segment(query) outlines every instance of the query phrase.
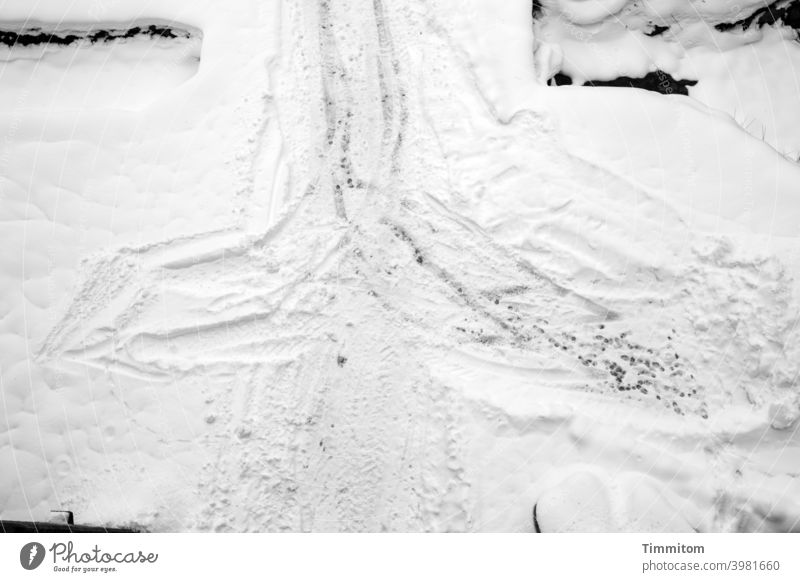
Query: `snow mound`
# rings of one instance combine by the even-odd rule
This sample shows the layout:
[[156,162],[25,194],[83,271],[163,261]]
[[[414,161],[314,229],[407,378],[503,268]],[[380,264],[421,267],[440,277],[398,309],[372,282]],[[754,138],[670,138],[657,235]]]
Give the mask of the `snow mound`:
[[595,532],[691,532],[696,530],[683,516],[685,508],[681,511],[666,497],[656,481],[642,474],[623,472],[614,475],[575,467],[564,470],[567,474],[559,481],[542,493],[536,505],[536,519],[542,533]]
[[628,0],[558,0],[558,6],[560,13],[573,23],[581,25],[588,25],[600,22],[617,13],[626,5]]

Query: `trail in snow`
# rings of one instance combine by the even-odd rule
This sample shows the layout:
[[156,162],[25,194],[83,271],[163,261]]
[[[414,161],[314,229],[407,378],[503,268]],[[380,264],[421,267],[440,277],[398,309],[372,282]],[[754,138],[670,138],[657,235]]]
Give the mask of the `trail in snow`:
[[[202,463],[179,476],[196,489],[171,517],[136,515],[148,527],[225,530],[334,531],[525,529],[535,497],[573,465],[621,468],[638,476],[609,486],[624,498],[629,484],[639,479],[656,492],[644,504],[661,509],[668,498],[685,522],[647,522],[645,528],[727,529],[746,503],[727,481],[739,468],[737,445],[728,438],[738,420],[707,424],[740,407],[769,405],[770,389],[728,382],[729,377],[750,372],[746,362],[724,361],[734,372],[721,377],[698,359],[704,348],[681,336],[721,342],[728,327],[753,326],[747,337],[788,338],[789,289],[779,268],[767,273],[737,260],[725,245],[697,256],[670,248],[687,266],[648,265],[647,253],[660,242],[647,236],[671,210],[643,190],[563,150],[544,111],[521,112],[510,121],[498,120],[441,15],[419,2],[385,4],[380,0],[286,2],[283,8],[283,58],[276,67],[265,132],[281,132],[281,165],[289,168],[291,202],[263,232],[219,231],[118,250],[94,258],[70,307],[46,339],[38,357],[49,367],[91,366],[118,382],[203,391],[206,423],[196,444]],[[753,305],[732,307],[717,293],[751,291]],[[765,281],[787,296],[783,305],[758,294]],[[711,318],[698,337],[686,312]],[[645,218],[631,230],[629,209],[633,199]],[[310,135],[291,121],[304,116],[315,129]],[[671,238],[683,228],[677,219],[663,227]],[[633,527],[623,517],[612,517],[616,527]],[[275,195],[265,187],[253,196]],[[752,430],[765,429],[760,416]]]

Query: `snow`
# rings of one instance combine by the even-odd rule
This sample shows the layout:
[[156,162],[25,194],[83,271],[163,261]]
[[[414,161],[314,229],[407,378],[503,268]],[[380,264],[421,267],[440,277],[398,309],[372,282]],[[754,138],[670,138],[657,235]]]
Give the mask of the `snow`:
[[559,0],[557,4],[560,12],[570,21],[575,24],[584,25],[595,24],[602,21],[608,17],[617,14],[626,4],[628,0]]
[[[112,47],[95,47],[90,50],[78,48],[63,48],[41,55],[25,50],[10,51],[2,73],[6,85],[0,96],[0,106],[7,110],[23,111],[34,110],[56,112],[65,110],[130,109],[142,109],[195,75],[199,56],[194,55],[189,41],[182,47],[161,47],[151,41],[135,40]],[[55,87],[53,91],[31,92],[30,87]]]
[[666,497],[654,479],[638,474],[621,471],[615,475],[592,472],[598,469],[584,469],[577,467],[543,493],[537,503],[537,521],[541,531],[552,532],[599,533],[606,532],[647,531],[692,532],[699,524],[689,508],[681,507],[680,501]]
[[[768,4],[760,0],[750,0],[743,2],[677,2],[671,0],[640,3],[626,2],[627,6],[603,13],[601,2],[574,2],[576,6],[595,9],[597,17],[585,20],[564,9],[561,2],[545,2],[546,15],[537,25],[537,32],[543,52],[561,54],[561,61],[552,65],[555,73],[559,70],[571,77],[576,85],[589,80],[610,80],[621,76],[640,77],[652,71],[661,70],[678,79],[700,80],[698,84],[689,88],[690,96],[704,104],[730,115],[747,131],[796,161],[800,152],[800,128],[797,110],[798,81],[794,73],[800,65],[800,44],[796,40],[796,32],[781,26],[756,27],[720,32],[712,25],[739,21]],[[649,36],[655,25],[670,27],[667,31],[657,36]]]
[[[158,531],[533,531],[532,506],[544,531],[718,531],[794,529],[798,518],[798,317],[799,167],[779,150],[796,147],[795,86],[777,81],[796,66],[787,38],[772,30],[716,50],[689,25],[728,21],[731,9],[722,2],[552,2],[545,9],[569,16],[531,26],[529,1],[302,1],[160,2],[14,1],[1,5],[0,20],[88,28],[152,20],[203,31],[192,44],[139,40],[118,46],[70,48],[0,66],[0,207],[4,250],[0,272],[0,506],[5,519],[49,519],[51,509],[70,508],[80,523],[132,524]],[[613,74],[602,54],[618,64],[616,75],[652,70],[701,79],[686,98],[627,89],[545,86],[560,60],[580,79]],[[653,16],[685,20],[686,44],[642,33]],[[763,138],[743,121],[750,114],[768,127]]]

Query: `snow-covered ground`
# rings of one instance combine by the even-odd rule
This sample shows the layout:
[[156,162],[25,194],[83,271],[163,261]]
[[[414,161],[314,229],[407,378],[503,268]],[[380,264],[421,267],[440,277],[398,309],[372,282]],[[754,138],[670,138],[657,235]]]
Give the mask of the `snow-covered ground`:
[[[229,0],[110,1],[2,0],[0,22],[83,30],[128,28],[136,22],[168,23],[193,33],[190,39],[139,38],[48,49],[44,55],[0,46],[0,183],[3,252],[0,273],[0,516],[5,519],[48,519],[50,509],[72,509],[80,522],[140,526],[152,531],[534,531],[533,506],[543,531],[683,531],[790,530],[800,517],[798,372],[800,368],[800,166],[783,154],[798,147],[797,49],[784,31],[768,29],[752,42],[726,45],[647,36],[631,24],[642,3],[591,0],[550,3],[534,27],[529,0]],[[611,77],[659,70],[698,81],[687,98],[621,88],[549,87],[546,80],[558,69],[587,80],[603,78],[603,50],[626,57]],[[645,2],[686,34],[730,11],[725,2]],[[768,128],[753,137],[747,115]]]

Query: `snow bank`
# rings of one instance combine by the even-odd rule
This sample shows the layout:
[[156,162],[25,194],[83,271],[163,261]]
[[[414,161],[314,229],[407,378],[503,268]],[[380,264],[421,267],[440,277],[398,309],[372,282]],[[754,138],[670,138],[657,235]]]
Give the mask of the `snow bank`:
[[644,3],[629,2],[617,3],[604,14],[602,2],[571,2],[592,16],[583,19],[579,10],[577,18],[559,2],[546,3],[546,12],[536,24],[536,35],[544,54],[562,54],[560,65],[552,67],[570,76],[577,85],[590,80],[610,80],[622,76],[639,77],[656,70],[664,71],[677,79],[690,79],[699,81],[690,91],[690,96],[733,117],[745,131],[769,144],[795,162],[800,146],[796,107],[797,84],[793,73],[800,63],[800,46],[795,40],[797,33],[780,22],[760,28],[756,25],[719,30],[715,26],[731,25],[746,18],[766,5],[758,0],[733,3],[721,1],[707,2],[678,2],[670,0]]

